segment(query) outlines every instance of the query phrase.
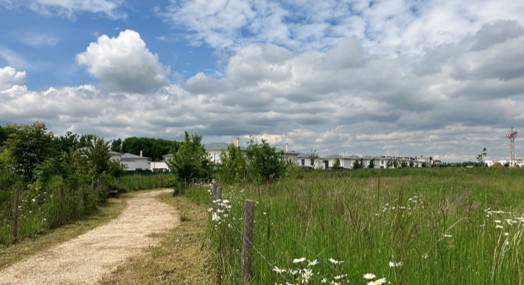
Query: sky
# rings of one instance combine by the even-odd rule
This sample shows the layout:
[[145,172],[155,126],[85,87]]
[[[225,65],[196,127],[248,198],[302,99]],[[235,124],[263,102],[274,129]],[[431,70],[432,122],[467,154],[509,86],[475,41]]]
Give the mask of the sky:
[[[94,134],[110,139],[138,136],[181,140],[185,131],[202,135],[204,142],[234,142],[238,136],[244,144],[250,138],[265,139],[274,146],[306,153],[315,152],[319,154],[428,156],[445,161],[473,161],[485,146],[490,160],[510,159],[509,140],[505,137],[511,127],[524,130],[524,3],[520,0],[322,0],[193,0],[0,0],[0,124],[28,124],[41,120],[57,136],[69,131],[80,134]],[[516,158],[524,157],[523,136],[516,136]]]

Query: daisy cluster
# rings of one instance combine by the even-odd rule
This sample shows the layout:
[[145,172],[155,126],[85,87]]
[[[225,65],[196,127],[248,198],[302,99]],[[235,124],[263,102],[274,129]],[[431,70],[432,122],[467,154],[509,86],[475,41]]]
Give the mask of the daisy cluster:
[[388,202],[383,205],[380,213],[375,214],[376,216],[380,216],[382,214],[393,211],[401,211],[410,214],[414,211],[424,209],[426,204],[420,196],[416,195],[414,196],[413,196],[408,199],[408,203],[405,205],[401,205],[391,206]]
[[[348,274],[339,274],[329,278],[322,276],[320,272],[316,271],[315,268],[319,263],[317,259],[311,260],[304,257],[292,259],[292,262],[295,268],[284,269],[274,265],[273,271],[280,275],[287,280],[293,280],[294,283],[287,281],[284,283],[275,283],[275,285],[286,285],[309,284],[327,284],[332,285],[355,284],[348,279]],[[375,274],[369,273],[365,273],[363,277],[367,285],[378,285],[387,283],[387,279],[383,277],[378,279]],[[334,267],[345,262],[341,260],[337,260],[333,258],[329,258],[328,261]],[[400,262],[390,262],[390,267],[397,267],[403,264]]]
[[230,216],[231,205],[229,200],[227,199],[216,199],[218,200],[213,200],[212,203],[216,206],[215,209],[212,207],[208,209],[208,212],[211,213],[211,219],[215,224],[215,226],[221,225],[223,221]]

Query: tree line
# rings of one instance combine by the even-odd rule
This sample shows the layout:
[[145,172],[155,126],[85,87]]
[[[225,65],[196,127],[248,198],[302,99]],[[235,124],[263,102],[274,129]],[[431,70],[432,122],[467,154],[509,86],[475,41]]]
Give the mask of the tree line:
[[[296,175],[297,167],[293,164],[286,162],[282,151],[278,151],[264,140],[258,141],[252,139],[248,143],[247,148],[241,149],[231,144],[221,153],[221,164],[212,163],[202,141],[202,135],[185,132],[183,141],[133,137],[108,141],[93,134],[80,135],[70,132],[58,137],[49,131],[43,121],[27,125],[12,124],[0,127],[0,243],[9,243],[16,239],[16,234],[9,234],[15,224],[13,212],[20,213],[19,222],[22,226],[20,237],[28,236],[75,220],[96,210],[98,206],[105,201],[112,190],[122,188],[122,181],[133,189],[138,189],[129,179],[121,180],[126,170],[123,164],[111,158],[110,150],[138,154],[142,151],[143,155],[154,160],[161,160],[163,155],[170,153],[174,156],[167,162],[171,170],[171,179],[163,179],[161,184],[175,187],[175,193],[183,190],[188,182],[199,178],[218,179],[225,183],[262,182],[271,182],[284,176]],[[19,204],[14,212],[13,202],[18,200],[20,194]]]

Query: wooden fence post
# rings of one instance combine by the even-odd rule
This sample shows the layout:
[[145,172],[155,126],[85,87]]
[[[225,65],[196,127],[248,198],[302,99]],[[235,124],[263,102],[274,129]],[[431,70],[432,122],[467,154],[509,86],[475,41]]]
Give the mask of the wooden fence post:
[[216,211],[218,208],[218,202],[215,201],[223,199],[222,198],[222,189],[218,187],[218,186],[215,180],[213,178],[212,185],[211,194],[212,202],[211,200],[213,210]]
[[20,189],[21,188],[17,187],[15,189],[15,194],[13,208],[13,243],[16,243],[18,238],[18,216],[20,200]]
[[248,284],[251,277],[252,253],[252,239],[253,235],[254,213],[255,201],[251,200],[245,200],[244,223],[243,236],[242,259],[242,284],[244,285]]

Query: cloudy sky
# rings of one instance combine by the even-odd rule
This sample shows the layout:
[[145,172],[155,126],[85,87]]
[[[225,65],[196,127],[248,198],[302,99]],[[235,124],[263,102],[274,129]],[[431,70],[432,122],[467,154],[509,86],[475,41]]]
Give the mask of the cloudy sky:
[[[339,0],[193,0],[0,0],[0,124],[43,122],[58,136],[68,131],[82,134],[93,133],[109,139],[141,136],[181,139],[185,130],[203,135],[205,142],[233,142],[237,136],[245,142],[250,134],[282,148],[288,142],[291,149],[307,153],[313,151],[326,155],[338,153],[372,155],[432,156],[445,161],[474,160],[483,147],[488,147],[488,159],[508,159],[510,142],[505,136],[511,127],[524,128],[524,0]],[[524,157],[524,143],[517,137],[517,157]]]

